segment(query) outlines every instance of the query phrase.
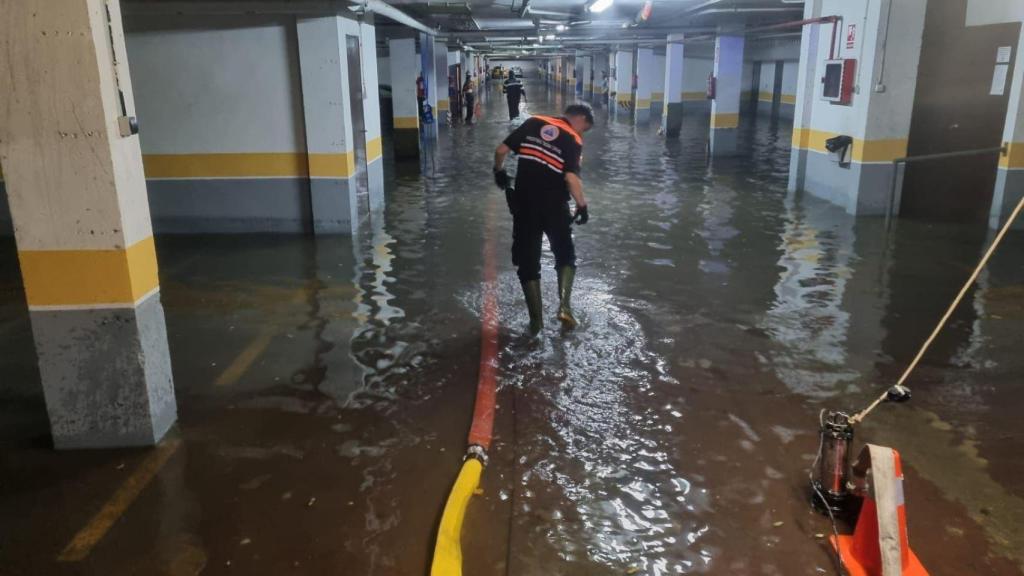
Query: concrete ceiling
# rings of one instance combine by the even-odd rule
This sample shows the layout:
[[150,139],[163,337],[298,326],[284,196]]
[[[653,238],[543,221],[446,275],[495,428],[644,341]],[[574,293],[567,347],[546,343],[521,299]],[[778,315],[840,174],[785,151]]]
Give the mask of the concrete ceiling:
[[[711,35],[717,31],[741,32],[746,29],[801,19],[803,8],[802,0],[650,0],[650,17],[644,21],[639,17],[646,0],[614,0],[609,8],[598,14],[588,12],[587,7],[592,0],[384,0],[389,4],[438,32],[451,45],[487,52],[533,56],[570,50],[603,49],[621,45],[656,45],[664,42],[668,34]],[[278,14],[335,13],[354,15],[353,6],[360,0],[123,0],[127,11],[232,14],[274,13]],[[380,39],[408,34],[412,29],[378,15],[374,17]]]

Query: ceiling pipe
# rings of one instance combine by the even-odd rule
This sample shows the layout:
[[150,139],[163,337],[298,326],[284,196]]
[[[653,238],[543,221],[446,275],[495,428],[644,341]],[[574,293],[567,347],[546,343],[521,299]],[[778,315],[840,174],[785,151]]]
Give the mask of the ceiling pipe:
[[803,8],[794,6],[795,7],[777,7],[755,8],[729,8],[707,9],[693,15],[696,16],[702,16],[716,14],[741,14],[764,13],[783,13],[788,12],[803,11]]
[[422,23],[414,18],[381,0],[352,0],[354,5],[361,7],[363,11],[372,12],[398,23],[432,36],[437,36],[438,32]]

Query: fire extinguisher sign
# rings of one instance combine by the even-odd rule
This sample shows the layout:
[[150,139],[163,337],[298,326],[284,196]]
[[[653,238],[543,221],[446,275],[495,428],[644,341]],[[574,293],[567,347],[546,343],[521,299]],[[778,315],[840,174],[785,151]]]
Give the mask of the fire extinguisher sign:
[[849,24],[847,28],[846,39],[846,49],[854,49],[856,44],[856,24]]

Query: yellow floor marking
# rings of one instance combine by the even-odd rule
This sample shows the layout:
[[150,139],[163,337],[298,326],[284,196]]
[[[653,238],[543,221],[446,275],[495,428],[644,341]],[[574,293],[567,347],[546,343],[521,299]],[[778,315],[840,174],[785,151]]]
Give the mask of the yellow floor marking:
[[87,524],[74,537],[56,559],[61,562],[72,562],[84,560],[94,547],[107,533],[136,499],[143,490],[181,445],[181,440],[176,438],[168,440],[155,448]]
[[[264,325],[257,337],[251,341],[214,382],[215,386],[219,387],[233,385],[243,376],[266,349],[275,335],[278,327],[269,323]],[[303,302],[306,296],[304,288],[293,292],[291,296],[287,301],[288,304],[295,304]]]
[[274,330],[268,327],[264,327],[257,337],[244,349],[220,375],[213,384],[218,387],[231,385],[235,383],[244,375],[259,356],[265,351],[274,335]]

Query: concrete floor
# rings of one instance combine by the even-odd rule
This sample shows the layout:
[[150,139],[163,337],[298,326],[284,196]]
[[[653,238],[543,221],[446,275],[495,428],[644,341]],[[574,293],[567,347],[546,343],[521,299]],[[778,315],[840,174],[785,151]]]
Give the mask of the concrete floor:
[[[786,195],[790,129],[762,119],[743,128],[744,155],[705,163],[706,115],[689,114],[681,141],[666,142],[649,128],[608,122],[603,113],[585,144],[585,179],[593,218],[577,235],[580,264],[576,303],[583,325],[570,335],[550,325],[540,346],[523,341],[524,309],[507,252],[511,224],[489,174],[492,149],[510,128],[496,95],[488,94],[480,123],[447,131],[419,166],[397,166],[387,158],[387,213],[367,224],[356,239],[273,236],[161,237],[157,245],[181,418],[171,438],[157,451],[52,452],[12,240],[0,241],[0,574],[402,574],[426,574],[437,519],[464,450],[477,372],[482,238],[494,234],[500,244],[501,388],[492,465],[484,472],[484,493],[471,504],[464,540],[467,574],[821,574],[833,571],[823,534],[830,526],[807,507],[806,474],[815,449],[817,413],[823,407],[857,409],[897,377],[981,253],[987,231],[903,220],[889,236],[879,220],[856,220],[820,201]],[[1024,575],[1024,440],[1021,338],[1024,235],[1012,236],[910,383],[916,395],[910,405],[884,406],[858,431],[860,439],[895,446],[904,456],[911,545],[933,574]],[[530,108],[549,113],[564,105],[562,98],[533,85]],[[554,278],[545,254],[546,306],[554,317]],[[58,560],[74,541],[80,560]]]

